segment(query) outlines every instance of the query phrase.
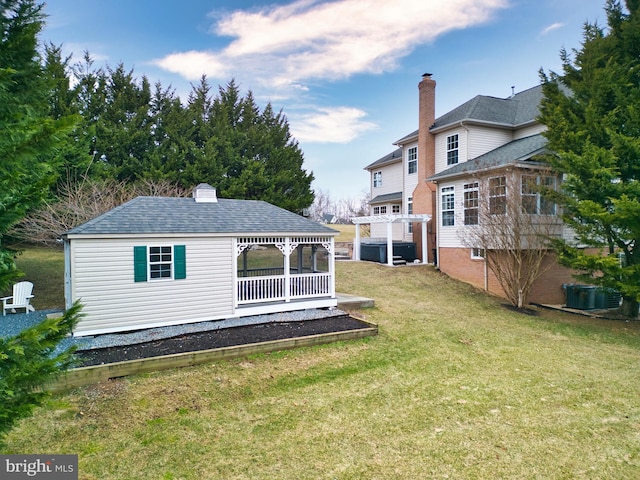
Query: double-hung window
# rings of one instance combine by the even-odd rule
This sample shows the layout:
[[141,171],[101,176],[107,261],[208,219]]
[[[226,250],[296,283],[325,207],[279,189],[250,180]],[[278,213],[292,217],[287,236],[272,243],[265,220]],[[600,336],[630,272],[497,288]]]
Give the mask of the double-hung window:
[[[407,202],[407,213],[409,214],[413,214],[413,197],[408,197]],[[407,233],[412,233],[413,231],[413,223],[408,221],[407,226]]]
[[448,136],[446,140],[447,165],[454,165],[458,163],[459,159],[458,150],[459,152],[459,138],[458,134],[453,134],[455,135]]
[[449,187],[443,187],[441,190],[441,208],[442,226],[454,226],[455,212],[455,190],[453,186]]
[[479,209],[479,185],[477,181],[472,183],[464,184],[464,188],[463,192],[464,198],[464,225],[478,225]]
[[489,179],[489,213],[492,215],[500,215],[506,213],[506,203],[507,195],[506,176],[501,176],[499,177],[494,177]]
[[173,257],[172,250],[172,246],[151,246],[149,249],[149,277],[151,280],[158,279],[167,279],[172,277],[172,261]]
[[380,171],[373,173],[373,186],[374,188],[381,187],[382,185],[382,172]]
[[417,172],[417,147],[412,147],[408,149],[408,174],[413,174]]
[[521,198],[523,210],[528,214],[551,215],[556,215],[556,206],[553,201],[545,197],[543,189],[555,190],[556,181],[555,177],[551,176],[521,175]]

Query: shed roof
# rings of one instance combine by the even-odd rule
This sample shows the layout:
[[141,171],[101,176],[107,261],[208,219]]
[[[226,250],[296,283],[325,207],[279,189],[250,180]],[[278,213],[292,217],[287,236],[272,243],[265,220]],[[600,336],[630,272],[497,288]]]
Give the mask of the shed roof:
[[547,141],[543,135],[538,134],[512,141],[489,152],[466,162],[460,163],[427,179],[429,181],[437,181],[446,178],[472,174],[484,171],[503,167],[525,161],[530,161],[536,155],[544,152]]
[[246,200],[219,199],[215,202],[197,202],[192,198],[140,196],[109,211],[102,215],[68,231],[66,235],[178,234],[245,234],[249,235],[269,233],[274,234],[305,234],[335,236],[340,232],[263,201]]

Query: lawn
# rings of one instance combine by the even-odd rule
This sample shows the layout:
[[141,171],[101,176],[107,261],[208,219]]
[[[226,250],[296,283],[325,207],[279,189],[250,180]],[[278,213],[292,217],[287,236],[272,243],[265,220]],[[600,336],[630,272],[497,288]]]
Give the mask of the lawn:
[[8,438],[9,453],[79,453],[81,479],[407,479],[430,478],[481,479],[548,479],[637,478],[640,460],[640,323],[592,319],[546,311],[531,316],[505,308],[501,301],[443,276],[427,265],[393,268],[371,263],[338,262],[337,290],[374,298],[377,307],[354,313],[379,325],[380,335],[363,340],[270,354],[115,380],[55,396],[31,418],[21,422]]

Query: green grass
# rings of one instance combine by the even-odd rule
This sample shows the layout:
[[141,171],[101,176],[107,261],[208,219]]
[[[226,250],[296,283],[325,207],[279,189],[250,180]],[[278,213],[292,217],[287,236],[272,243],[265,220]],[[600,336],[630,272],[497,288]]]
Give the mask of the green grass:
[[64,308],[64,258],[62,249],[58,250],[44,247],[28,247],[19,254],[16,259],[16,263],[18,267],[25,275],[18,280],[23,281],[31,281],[34,285],[33,297],[32,303],[37,310],[53,308],[51,309],[57,309]]
[[391,268],[371,263],[338,262],[337,290],[375,298],[377,307],[353,313],[379,325],[380,335],[362,340],[282,352],[110,381],[54,397],[8,436],[9,453],[79,453],[81,479],[412,479],[423,478],[491,479],[556,479],[635,478],[640,467],[640,323],[597,320],[548,311],[532,317],[503,308],[500,300],[449,279],[427,266]]

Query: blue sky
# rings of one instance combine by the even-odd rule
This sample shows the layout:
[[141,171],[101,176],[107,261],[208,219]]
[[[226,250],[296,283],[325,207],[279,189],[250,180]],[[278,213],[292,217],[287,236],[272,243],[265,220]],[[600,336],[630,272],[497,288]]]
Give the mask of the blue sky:
[[282,1],[230,0],[52,0],[46,2],[47,25],[40,39],[60,46],[79,60],[86,49],[93,56],[96,66],[123,64],[140,78],[144,74],[151,82],[173,87],[183,100],[204,73],[215,88],[234,79],[244,94],[250,89],[262,109],[269,101],[277,111],[282,109],[305,156],[304,168],[315,173],[314,189],[328,192],[332,201],[361,198],[368,189],[368,174],[362,168],[395,149],[393,142],[417,129],[417,86],[424,72],[432,73],[436,83],[436,116],[441,115],[476,95],[509,96],[513,85],[517,92],[539,84],[538,69],[560,71],[559,49],[579,49],[585,21],[606,25],[603,0],[310,0]]

